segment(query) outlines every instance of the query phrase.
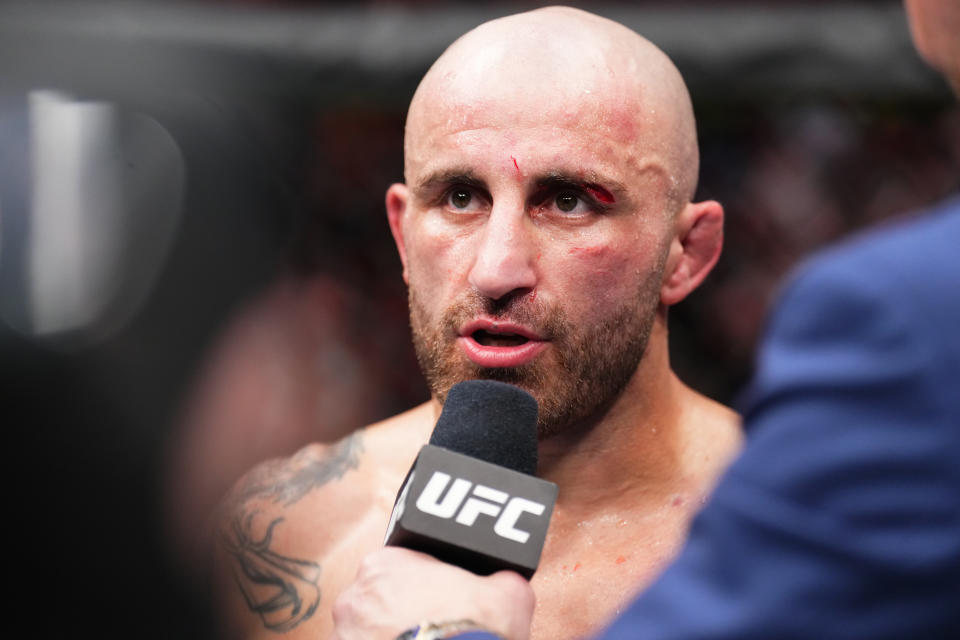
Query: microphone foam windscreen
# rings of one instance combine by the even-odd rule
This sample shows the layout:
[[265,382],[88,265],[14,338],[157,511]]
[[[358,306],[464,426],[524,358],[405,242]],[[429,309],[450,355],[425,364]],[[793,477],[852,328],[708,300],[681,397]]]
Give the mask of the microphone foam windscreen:
[[447,394],[443,409],[430,439],[430,444],[534,476],[537,468],[537,402],[529,393],[513,385],[489,380],[469,380],[454,385]]

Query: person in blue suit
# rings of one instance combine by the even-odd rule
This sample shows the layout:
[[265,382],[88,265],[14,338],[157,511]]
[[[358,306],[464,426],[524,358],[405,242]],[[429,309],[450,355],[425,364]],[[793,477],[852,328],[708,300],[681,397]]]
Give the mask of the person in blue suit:
[[[663,639],[837,638],[862,639],[960,637],[960,197],[941,204],[915,221],[896,223],[844,242],[809,260],[789,281],[771,319],[746,404],[747,445],[692,525],[688,542],[674,563],[601,636],[602,640]],[[526,638],[533,599],[525,583],[502,573],[484,579],[403,549],[386,549],[371,558],[338,604],[337,638],[393,638],[406,627],[409,638],[493,638],[490,628],[512,640]],[[960,3],[955,0],[906,0],[917,49],[960,89]]]

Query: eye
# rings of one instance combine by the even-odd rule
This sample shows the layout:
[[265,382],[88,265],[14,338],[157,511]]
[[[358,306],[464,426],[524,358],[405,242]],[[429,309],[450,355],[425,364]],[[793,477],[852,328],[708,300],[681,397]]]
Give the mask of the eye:
[[581,217],[586,215],[596,209],[595,204],[590,198],[574,190],[564,190],[558,191],[547,199],[543,206],[545,212],[552,210],[555,215],[559,215],[565,217]]
[[556,205],[559,210],[565,212],[572,212],[576,208],[580,201],[580,199],[576,194],[568,192],[562,192],[556,196]]
[[553,178],[544,181],[530,197],[530,201],[537,215],[546,216],[565,223],[584,223],[606,214],[613,202],[613,198],[606,189],[589,183],[577,184],[573,180],[562,178]]
[[467,190],[463,189],[454,189],[449,196],[449,203],[456,209],[467,209],[471,203],[473,198],[471,193]]

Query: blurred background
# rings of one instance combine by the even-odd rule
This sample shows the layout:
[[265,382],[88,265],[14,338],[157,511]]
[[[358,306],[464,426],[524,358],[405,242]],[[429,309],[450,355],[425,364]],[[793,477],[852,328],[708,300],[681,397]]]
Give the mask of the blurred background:
[[[385,187],[402,178],[402,130],[407,105],[421,75],[451,40],[485,20],[532,7],[537,3],[447,2],[14,2],[0,3],[0,423],[5,428],[14,512],[5,522],[13,541],[13,618],[30,626],[34,637],[62,637],[84,630],[99,637],[210,638],[200,541],[207,511],[238,474],[260,460],[290,453],[309,441],[330,440],[427,399],[408,336],[405,290],[382,207]],[[577,5],[627,24],[670,54],[689,83],[698,119],[702,161],[699,197],[718,199],[727,210],[725,255],[703,287],[670,314],[673,367],[696,389],[729,404],[747,378],[765,313],[786,271],[822,244],[870,224],[909,214],[960,188],[960,116],[944,83],[923,65],[912,49],[900,2],[713,1],[709,2],[608,2]]]

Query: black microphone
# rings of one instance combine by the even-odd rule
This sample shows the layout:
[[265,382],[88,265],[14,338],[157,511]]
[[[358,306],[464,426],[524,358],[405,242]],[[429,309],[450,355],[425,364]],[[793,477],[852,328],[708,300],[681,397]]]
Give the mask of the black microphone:
[[388,527],[385,544],[426,552],[442,561],[485,575],[506,569],[513,570],[529,579],[537,568],[557,493],[556,484],[534,477],[537,466],[537,403],[531,395],[516,386],[488,380],[470,380],[455,385],[450,390],[429,444],[423,446],[400,489]]

